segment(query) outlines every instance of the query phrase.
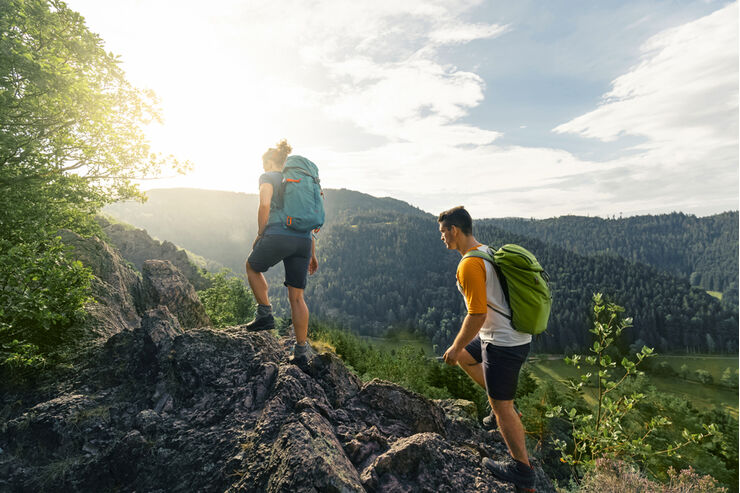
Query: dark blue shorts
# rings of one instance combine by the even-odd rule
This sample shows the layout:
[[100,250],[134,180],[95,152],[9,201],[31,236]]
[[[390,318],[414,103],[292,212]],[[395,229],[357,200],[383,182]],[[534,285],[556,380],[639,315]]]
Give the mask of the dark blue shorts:
[[511,347],[497,346],[480,340],[479,335],[464,348],[478,363],[483,363],[484,377],[488,395],[495,400],[513,400],[516,394],[519,372],[528,355],[530,348],[530,343]]
[[312,248],[312,239],[287,235],[267,235],[259,239],[255,245],[247,260],[252,269],[258,272],[264,272],[282,260],[285,268],[285,280],[284,285],[301,289],[305,289]]

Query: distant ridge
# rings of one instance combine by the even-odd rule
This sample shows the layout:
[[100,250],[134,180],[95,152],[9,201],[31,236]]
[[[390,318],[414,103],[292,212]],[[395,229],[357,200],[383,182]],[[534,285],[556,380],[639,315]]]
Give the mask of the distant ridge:
[[[241,272],[257,231],[256,214],[259,199],[256,194],[188,188],[156,189],[147,191],[148,200],[144,203],[134,201],[120,202],[107,206],[103,212],[146,231],[153,237],[160,240],[167,240],[195,253],[222,263],[236,272]],[[324,189],[327,216],[326,227],[348,213],[365,212],[379,212],[418,216],[432,216],[405,202],[391,198],[377,198],[370,195],[345,189]]]
[[[732,262],[733,247],[737,251],[736,225],[726,225],[727,217],[720,215],[707,218],[663,215],[635,217],[619,221],[583,218],[552,219],[545,222],[526,220],[476,220],[475,237],[493,245],[515,242],[533,251],[545,266],[553,282],[555,300],[551,328],[535,345],[537,350],[551,352],[570,351],[588,344],[588,306],[593,292],[600,291],[623,307],[636,320],[625,344],[640,340],[660,351],[697,352],[735,352],[737,345],[737,302],[733,303],[732,290],[726,291],[721,302],[700,289],[689,285],[689,277],[670,271],[671,263],[659,267],[635,258],[669,260],[679,265],[698,266],[690,261],[704,261],[709,269],[691,276],[695,280],[729,270],[723,262]],[[328,221],[318,237],[319,270],[310,280],[306,292],[313,313],[325,318],[339,319],[362,334],[381,335],[390,327],[410,328],[422,334],[443,350],[457,331],[464,308],[454,285],[454,270],[460,255],[446,250],[440,241],[435,217],[396,199],[375,197],[350,190],[326,190]],[[148,203],[114,204],[106,212],[200,255],[220,262],[241,275],[256,233],[257,195],[199,190],[153,190]],[[286,313],[287,301],[282,283],[282,265],[268,271],[271,301],[278,313]],[[552,228],[555,239],[541,238],[537,227]],[[609,229],[629,221],[628,231]],[[602,246],[600,235],[614,242],[612,246]],[[510,232],[515,226],[531,228],[525,232]],[[559,223],[567,230],[559,234]]]

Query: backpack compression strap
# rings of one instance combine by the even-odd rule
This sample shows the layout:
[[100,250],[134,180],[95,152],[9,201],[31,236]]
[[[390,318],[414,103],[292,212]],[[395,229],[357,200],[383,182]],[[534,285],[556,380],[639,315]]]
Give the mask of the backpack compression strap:
[[[506,302],[511,306],[510,304],[506,280],[497,264],[495,263],[494,258],[491,254],[476,249],[468,252],[464,255],[461,261],[469,257],[474,257],[481,258],[491,263],[496,273],[502,288]],[[504,312],[487,303],[487,306],[507,319],[512,320],[512,315],[507,314]]]

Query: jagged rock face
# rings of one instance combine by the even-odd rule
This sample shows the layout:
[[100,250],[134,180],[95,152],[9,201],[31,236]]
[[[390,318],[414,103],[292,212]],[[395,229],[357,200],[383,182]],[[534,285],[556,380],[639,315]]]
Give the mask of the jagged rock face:
[[64,243],[72,247],[73,256],[91,269],[94,276],[91,285],[95,302],[86,306],[88,316],[85,324],[93,334],[106,338],[114,334],[140,326],[148,311],[163,306],[168,308],[169,317],[175,317],[179,327],[186,328],[209,326],[211,323],[193,287],[181,272],[168,260],[156,260],[144,261],[141,278],[121,256],[118,252],[96,237],[84,238],[70,231],[62,230],[60,234]]
[[141,306],[141,282],[139,278],[118,253],[98,238],[84,238],[71,231],[63,230],[59,233],[65,244],[73,248],[73,256],[91,270],[94,275],[91,285],[95,303],[87,304],[86,309],[89,315],[86,325],[94,334],[106,337],[131,327],[138,326],[140,322]]
[[138,270],[142,272],[144,262],[151,259],[168,260],[187,278],[196,290],[201,290],[210,286],[210,282],[204,277],[198,269],[189,259],[185,251],[177,248],[174,244],[168,241],[160,242],[154,239],[144,230],[112,223],[100,216],[96,219],[111,242],[118,250],[121,256],[133,264]]
[[96,237],[84,238],[70,231],[64,230],[59,233],[64,243],[72,247],[73,256],[91,270],[94,275],[91,285],[95,302],[88,304],[85,308],[88,314],[85,324],[92,334],[106,338],[114,334],[140,326],[143,318],[151,317],[149,310],[166,308],[168,314],[158,313],[164,319],[174,318],[173,322],[178,328],[207,327],[211,322],[194,288],[181,272],[168,260],[150,260],[144,262],[141,278],[121,256],[118,252]]
[[[507,449],[496,432],[483,432],[462,401],[432,401],[388,382],[374,380],[364,384],[331,353],[322,354],[300,367],[287,361],[290,339],[277,339],[269,333],[249,333],[237,327],[223,330],[203,329],[182,330],[168,309],[162,307],[145,313],[140,327],[117,334],[90,355],[88,366],[71,381],[59,383],[59,394],[28,409],[17,411],[0,427],[0,491],[163,491],[295,492],[414,491],[443,492],[476,491],[514,491],[513,486],[498,481],[480,465],[483,457],[504,458]],[[538,492],[555,491],[538,466]]]
[[209,326],[211,322],[193,287],[176,267],[168,261],[158,260],[146,260],[142,269],[144,298],[151,308],[160,305],[167,306],[170,312],[175,315],[183,328],[191,328]]

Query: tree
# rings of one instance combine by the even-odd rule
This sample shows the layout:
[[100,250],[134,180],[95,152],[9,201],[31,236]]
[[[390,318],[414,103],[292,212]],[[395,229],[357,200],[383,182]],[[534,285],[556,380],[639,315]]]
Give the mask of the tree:
[[[0,4],[0,51],[0,177],[1,215],[0,228],[5,238],[43,226],[54,229],[91,222],[90,215],[106,203],[120,199],[141,196],[131,179],[157,176],[166,165],[184,169],[173,157],[165,158],[152,152],[144,134],[145,125],[160,120],[154,93],[137,89],[128,83],[116,57],[104,50],[102,40],[85,26],[84,19],[59,0],[9,0]],[[20,207],[24,215],[14,214]]]
[[694,373],[695,378],[701,383],[706,385],[710,385],[714,383],[714,380],[712,376],[708,371],[701,369],[697,369]]
[[721,385],[731,388],[738,388],[737,369],[733,374],[733,369],[728,367],[723,371],[720,381]]
[[254,298],[241,279],[234,277],[230,270],[226,269],[215,275],[206,276],[212,281],[211,287],[198,292],[201,301],[214,326],[220,328],[245,323],[253,318],[256,308]]
[[[3,306],[13,308],[0,312],[0,346],[10,355],[3,358],[14,361],[12,348],[27,347],[37,337],[26,329],[61,331],[75,321],[68,313],[75,312],[87,298],[89,273],[69,260],[57,237],[58,229],[67,228],[86,235],[100,231],[92,216],[106,204],[124,198],[143,197],[132,179],[156,176],[167,166],[182,172],[188,165],[152,152],[144,133],[145,126],[159,119],[154,93],[137,89],[128,83],[116,57],[104,50],[102,39],[87,28],[82,17],[58,0],[6,0],[0,3],[0,236],[0,283]],[[19,263],[13,260],[21,249],[30,255]],[[24,310],[20,318],[16,306],[38,306],[37,310]],[[71,267],[65,276],[57,275],[66,266]],[[67,291],[58,288],[66,283],[73,288]]]

